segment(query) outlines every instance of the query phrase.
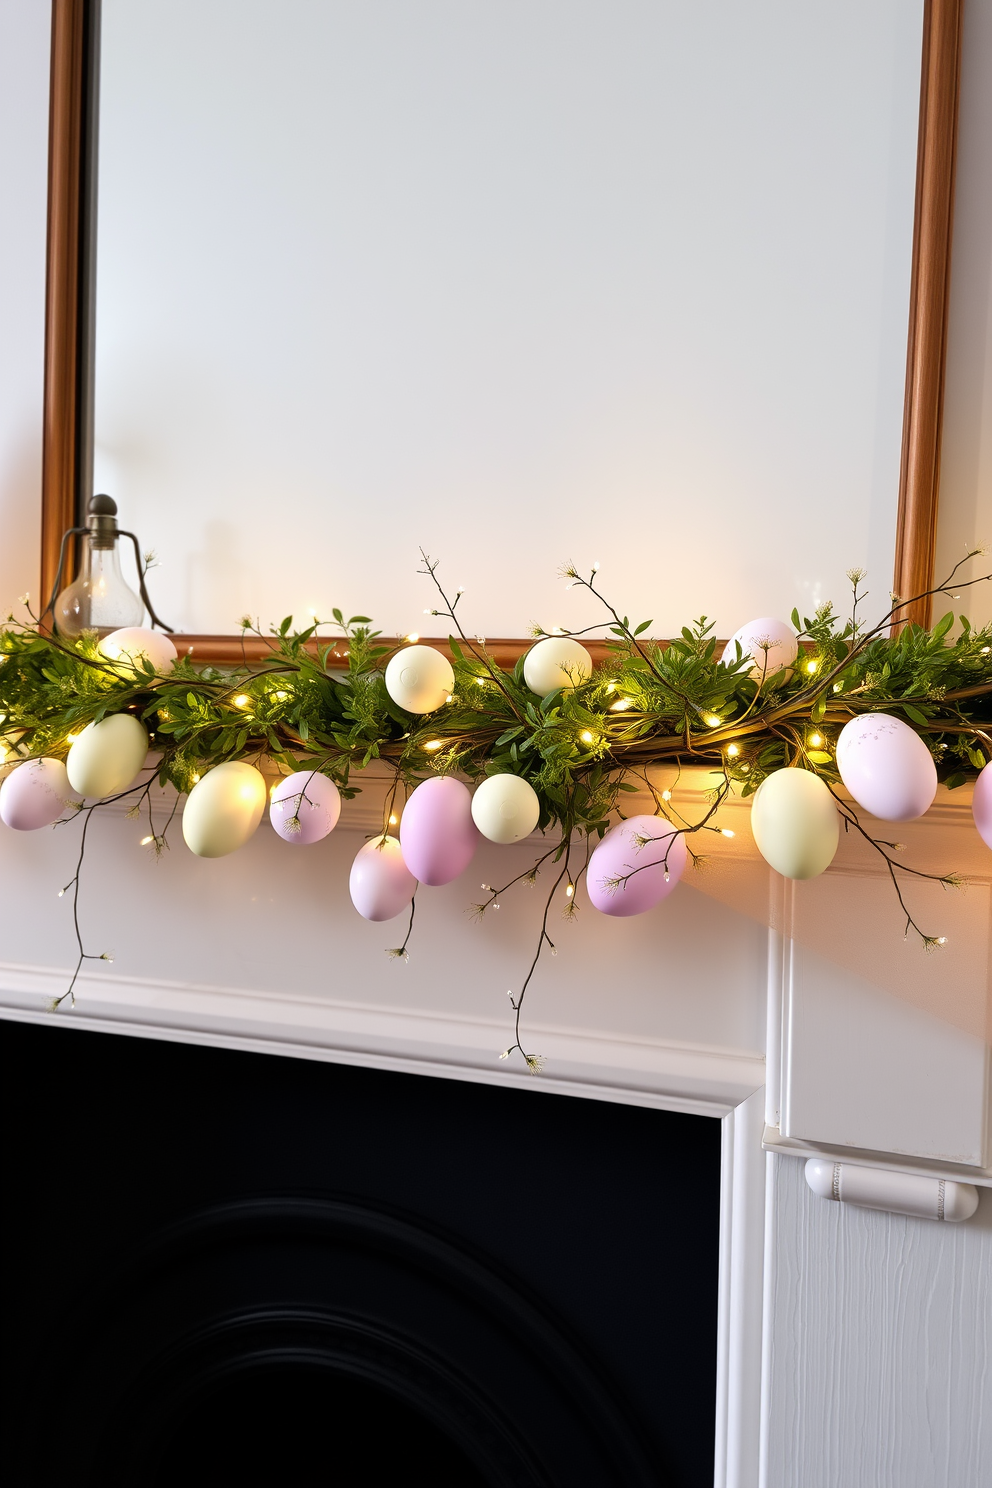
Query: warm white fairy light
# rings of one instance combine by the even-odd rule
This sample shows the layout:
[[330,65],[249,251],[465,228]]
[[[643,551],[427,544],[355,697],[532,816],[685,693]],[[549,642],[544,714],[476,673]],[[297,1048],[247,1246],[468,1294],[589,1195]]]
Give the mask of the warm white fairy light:
[[476,685],[481,686],[486,686],[486,678],[480,676],[476,676],[475,681]]
[[811,660],[806,663],[806,670],[808,674],[812,675],[817,672],[819,664],[817,660]]
[[838,682],[833,685],[833,692],[836,693],[840,692],[842,689],[842,683]]
[[595,742],[595,737],[590,730],[586,729],[581,732],[580,737],[581,741],[587,745]]
[[672,797],[672,793],[670,789],[665,789],[662,793],[662,800],[666,802],[671,801]]
[[575,885],[570,882],[566,888],[566,897],[571,898],[574,894]]
[[724,828],[720,830],[722,835],[726,838],[733,839],[736,834],[732,829]]
[[191,779],[194,784],[199,783],[201,777],[199,773],[193,772]]
[[435,739],[424,743],[421,747],[428,752],[434,752],[442,748],[444,741]]
[[610,706],[610,711],[617,712],[622,712],[626,711],[633,706],[633,699],[626,698],[618,701]]
[[740,749],[738,745],[734,743],[730,743],[727,748],[726,752],[729,757],[733,758],[740,754]]
[[233,698],[233,705],[240,709],[245,709],[250,704],[250,698],[245,694],[240,694]]
[[819,749],[824,742],[822,737],[819,733],[815,732],[809,735],[808,743],[815,749]]
[[156,839],[151,835],[147,835],[141,839],[139,845],[146,846],[150,844]]
[[413,632],[404,637],[405,642],[408,644],[416,644],[419,640],[419,633]]
[[992,647],[986,646],[981,649],[980,654],[985,655],[990,654],[990,651],[992,651]]
[[398,822],[398,817],[394,813],[389,815],[389,825],[395,826]]

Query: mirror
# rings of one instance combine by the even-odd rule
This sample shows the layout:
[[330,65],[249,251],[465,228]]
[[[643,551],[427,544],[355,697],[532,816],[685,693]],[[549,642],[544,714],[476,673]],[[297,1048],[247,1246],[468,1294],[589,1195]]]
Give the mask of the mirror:
[[748,618],[847,598],[846,569],[867,567],[878,611],[886,609],[899,530],[907,338],[913,339],[920,78],[935,7],[920,0],[849,0],[817,8],[773,0],[473,0],[104,0],[90,77],[99,62],[92,403],[94,480],[162,562],[150,580],[157,610],[186,633],[233,633],[242,613],[268,621],[362,611],[391,633],[439,631],[417,549],[439,558],[473,632],[522,637],[534,621],[575,627],[600,618],[554,577],[562,560],[600,564],[603,586],[631,616],[668,635],[704,611],[724,637]]

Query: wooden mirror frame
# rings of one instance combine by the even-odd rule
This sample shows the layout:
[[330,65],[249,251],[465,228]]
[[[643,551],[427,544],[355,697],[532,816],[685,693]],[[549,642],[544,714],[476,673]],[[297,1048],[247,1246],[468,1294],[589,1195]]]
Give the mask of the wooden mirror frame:
[[[95,301],[95,125],[99,83],[100,0],[52,0],[52,20],[42,500],[41,592],[45,602],[55,581],[62,533],[77,524],[84,471],[92,461],[92,365]],[[907,363],[893,591],[897,595],[917,595],[930,588],[934,578],[942,417],[946,354],[963,0],[925,0]],[[195,660],[222,664],[242,661],[244,643],[239,635],[183,635],[183,643]],[[501,665],[512,665],[531,642],[523,640],[492,640],[488,647]],[[905,619],[930,624],[930,600],[905,606]],[[266,643],[248,638],[247,656],[263,656]],[[586,642],[597,661],[606,657],[604,642]],[[446,650],[446,639],[424,638]]]

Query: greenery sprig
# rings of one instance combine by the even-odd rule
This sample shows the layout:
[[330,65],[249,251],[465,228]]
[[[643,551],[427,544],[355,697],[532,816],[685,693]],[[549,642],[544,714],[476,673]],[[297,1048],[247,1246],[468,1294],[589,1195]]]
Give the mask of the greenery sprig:
[[[160,831],[151,823],[150,789],[155,780],[186,794],[212,766],[231,760],[325,773],[348,800],[358,792],[352,774],[379,760],[393,773],[382,820],[386,831],[400,801],[426,776],[457,772],[473,780],[508,771],[528,780],[540,800],[539,828],[555,838],[533,865],[472,907],[481,916],[498,907],[501,895],[549,870],[553,881],[545,899],[536,949],[519,991],[509,993],[514,1013],[514,1041],[501,1057],[518,1052],[534,1072],[543,1062],[521,1044],[521,1008],[543,952],[556,953],[548,922],[559,894],[571,919],[591,849],[622,809],[625,795],[646,787],[659,813],[687,840],[719,829],[714,818],[732,790],[748,797],[775,770],[794,765],[817,773],[834,793],[847,830],[857,831],[883,859],[909,930],[930,950],[944,940],[921,930],[905,901],[903,874],[954,886],[956,876],[926,874],[897,860],[899,845],[873,838],[838,791],[835,738],[845,723],[862,712],[892,712],[920,734],[935,757],[939,777],[952,789],[976,775],[992,755],[992,626],[974,630],[965,616],[949,612],[929,631],[913,624],[892,629],[905,602],[897,599],[879,623],[866,629],[859,619],[864,573],[853,569],[851,614],[843,620],[828,603],[809,616],[791,615],[803,649],[791,671],[760,668],[740,648],[724,663],[706,616],[666,642],[647,639],[653,621],[630,622],[601,591],[595,566],[586,577],[571,563],[562,574],[600,605],[604,619],[572,635],[605,630],[610,658],[587,679],[538,698],[525,684],[522,658],[510,671],[499,666],[482,638],[465,632],[460,617],[461,592],[449,596],[425,553],[423,570],[438,598],[433,614],[448,621],[455,680],[450,702],[426,718],[410,715],[391,701],[382,672],[392,652],[368,617],[332,611],[332,621],[294,630],[290,616],[266,635],[246,616],[241,628],[269,645],[266,658],[226,669],[198,666],[185,656],[165,675],[140,658],[116,663],[101,654],[95,634],[72,642],[41,630],[34,615],[0,629],[0,758],[65,757],[78,730],[113,713],[130,712],[146,725],[158,761],[153,779],[125,793],[149,810],[148,846],[161,853],[176,809]],[[650,772],[659,765],[711,767],[717,780],[710,802],[696,822],[682,815],[669,790],[659,793]],[[79,862],[71,887],[79,958],[66,998],[70,999],[85,958],[78,914],[79,884],[89,820],[100,802],[84,805]],[[930,594],[951,594],[961,563]],[[406,960],[415,911],[412,905],[407,936],[392,955]],[[346,665],[333,654],[343,636],[348,644]]]

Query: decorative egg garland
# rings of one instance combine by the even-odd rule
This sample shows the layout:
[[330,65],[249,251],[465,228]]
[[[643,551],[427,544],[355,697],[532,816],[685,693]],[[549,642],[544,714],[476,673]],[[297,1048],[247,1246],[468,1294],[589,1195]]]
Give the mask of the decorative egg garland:
[[[295,633],[288,620],[272,632],[270,661],[225,672],[195,668],[165,635],[137,628],[72,643],[16,623],[0,632],[0,818],[14,830],[34,830],[128,795],[147,800],[152,781],[137,783],[150,749],[159,756],[155,778],[187,795],[181,830],[189,848],[202,857],[221,857],[248,842],[267,812],[275,832],[290,844],[313,845],[334,830],[344,801],[357,793],[350,772],[380,758],[395,771],[382,829],[357,854],[349,881],[354,908],[372,922],[411,912],[406,940],[391,954],[406,957],[419,885],[449,884],[468,868],[481,837],[506,845],[555,826],[560,833],[532,867],[473,907],[482,915],[514,884],[549,865],[554,876],[531,968],[512,1004],[516,1050],[534,1072],[543,1062],[520,1042],[521,1004],[544,947],[552,949],[547,916],[559,892],[570,915],[583,878],[591,905],[611,917],[644,913],[674,891],[693,852],[688,840],[701,831],[721,831],[714,818],[732,790],[755,795],[750,825],[758,850],[778,873],[801,881],[822,874],[836,853],[841,823],[853,826],[886,861],[907,924],[930,950],[944,941],[918,927],[895,879],[902,866],[858,821],[857,805],[884,821],[912,821],[927,812],[941,777],[951,787],[977,776],[973,817],[985,843],[992,839],[992,627],[974,632],[962,617],[956,641],[948,642],[953,615],[926,632],[916,625],[888,634],[895,611],[867,631],[856,622],[861,574],[853,571],[853,618],[841,623],[828,605],[790,625],[766,616],[743,625],[719,656],[705,619],[665,645],[640,639],[650,621],[635,628],[571,565],[563,573],[605,606],[612,658],[599,669],[574,635],[542,632],[511,672],[498,667],[482,640],[466,636],[429,559],[424,568],[445,606],[431,612],[452,621],[451,661],[436,648],[416,643],[385,647],[364,617],[333,619],[348,641],[348,674],[335,670],[317,624]],[[709,765],[721,773],[713,805],[691,824],[653,787],[648,771],[661,763]],[[623,819],[622,802],[634,778],[654,795],[657,813]],[[398,791],[408,796],[397,836],[391,833]],[[79,957],[67,998],[88,955],[77,930]],[[167,827],[146,839],[158,852],[166,844]],[[281,772],[270,791],[259,765]],[[948,885],[957,878],[905,870]],[[842,782],[856,805],[836,794]],[[932,593],[949,592],[953,574]]]

